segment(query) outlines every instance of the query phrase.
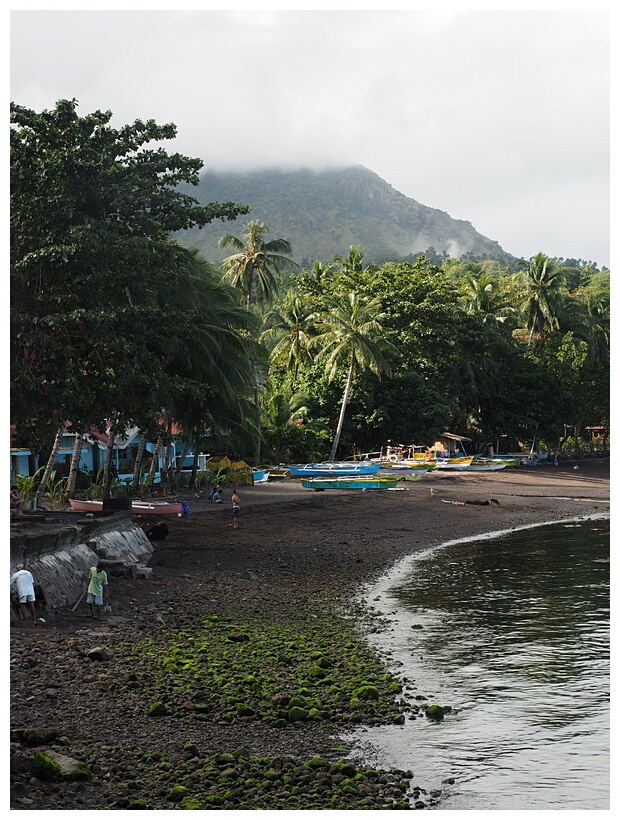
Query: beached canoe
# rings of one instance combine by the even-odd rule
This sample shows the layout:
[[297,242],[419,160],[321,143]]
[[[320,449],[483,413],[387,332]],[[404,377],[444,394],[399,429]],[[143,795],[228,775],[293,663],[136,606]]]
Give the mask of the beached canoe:
[[396,487],[400,480],[397,476],[394,479],[368,476],[343,476],[341,477],[328,478],[322,477],[302,478],[301,481],[303,487],[316,490],[337,489],[348,489],[379,490],[392,489]]
[[[152,501],[132,500],[131,509],[132,513],[137,514],[160,515],[176,515],[181,516],[183,512],[183,502]],[[69,502],[72,509],[77,511],[86,512],[98,512],[103,511],[103,501],[97,500],[70,499]]]
[[324,462],[320,463],[316,463],[289,465],[288,468],[293,477],[327,477],[350,476],[370,476],[378,473],[380,468],[380,463],[364,462]]
[[462,470],[468,468],[471,464],[473,460],[473,456],[467,456],[463,457],[438,458],[437,463],[437,468],[442,470],[446,469],[451,470]]
[[419,481],[424,473],[417,473],[414,471],[392,471],[381,468],[377,477],[385,479],[395,479],[401,481]]
[[495,471],[503,469],[508,465],[500,461],[488,460],[479,460],[474,459],[470,465],[466,467],[465,472],[482,471]]

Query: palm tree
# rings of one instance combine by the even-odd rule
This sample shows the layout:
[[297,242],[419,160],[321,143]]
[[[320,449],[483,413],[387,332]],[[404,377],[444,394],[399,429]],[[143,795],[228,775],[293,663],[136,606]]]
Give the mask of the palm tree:
[[528,331],[528,347],[531,345],[535,332],[540,340],[546,330],[559,329],[559,316],[562,312],[563,298],[561,288],[564,281],[562,272],[555,261],[542,253],[538,253],[527,262],[522,263],[523,269],[519,284],[519,290],[517,295],[518,303],[524,317]]
[[320,333],[314,340],[314,345],[320,349],[319,358],[325,359],[326,373],[330,381],[335,377],[342,362],[348,363],[348,373],[337,427],[329,458],[334,462],[342,430],[348,399],[355,374],[360,370],[368,369],[378,377],[383,373],[390,374],[390,367],[383,354],[396,348],[386,339],[381,322],[385,317],[380,300],[376,298],[369,301],[362,300],[355,291],[335,296],[324,314],[316,319],[316,326]]
[[297,264],[286,255],[292,252],[290,243],[284,239],[274,239],[266,242],[264,237],[271,232],[266,223],[254,220],[247,223],[242,231],[241,238],[228,234],[220,238],[219,243],[220,248],[233,248],[236,252],[224,259],[221,268],[228,281],[242,292],[247,310],[250,310],[253,296],[264,305],[268,305],[277,294],[278,289],[277,274],[284,268],[294,268]]
[[300,364],[312,361],[311,347],[313,331],[313,315],[309,313],[301,295],[293,290],[289,290],[283,299],[271,310],[265,320],[272,325],[259,336],[259,342],[268,341],[276,341],[270,354],[271,362],[283,364],[287,373],[292,376],[293,385],[296,381]]
[[58,426],[56,432],[53,445],[40,482],[34,497],[37,503],[40,503],[46,488],[47,483],[55,464],[62,440],[65,427],[64,421],[61,421]]
[[83,439],[82,433],[78,430],[75,434],[74,446],[73,448],[68,479],[64,490],[65,498],[67,499],[71,498],[74,492],[77,481],[77,476],[79,469]]
[[[269,305],[278,292],[277,274],[284,267],[294,268],[297,264],[286,255],[292,252],[290,243],[284,239],[274,239],[266,242],[264,238],[271,231],[266,223],[254,220],[247,223],[242,232],[241,239],[229,233],[219,239],[219,246],[223,248],[231,247],[237,252],[224,259],[221,267],[225,278],[235,287],[241,290],[247,311],[250,311],[253,296],[264,306]],[[261,443],[258,380],[254,366],[254,397],[257,410],[257,431],[254,460],[255,466],[259,466]]]
[[461,295],[459,303],[465,312],[471,315],[480,315],[484,324],[491,320],[498,323],[505,322],[509,314],[514,312],[514,308],[510,306],[508,302],[502,301],[499,295],[498,283],[485,272],[481,272],[478,276],[472,275],[465,278],[461,287]]

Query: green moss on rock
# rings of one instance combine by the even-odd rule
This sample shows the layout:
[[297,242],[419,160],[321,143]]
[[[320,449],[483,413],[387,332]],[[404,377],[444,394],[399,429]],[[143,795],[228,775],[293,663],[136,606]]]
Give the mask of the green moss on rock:
[[170,791],[167,796],[167,800],[171,802],[180,802],[187,796],[189,796],[189,792],[187,788],[181,785],[175,785]]
[[61,770],[60,765],[43,752],[36,752],[33,761],[32,771],[35,776],[42,780],[50,780],[59,774]]

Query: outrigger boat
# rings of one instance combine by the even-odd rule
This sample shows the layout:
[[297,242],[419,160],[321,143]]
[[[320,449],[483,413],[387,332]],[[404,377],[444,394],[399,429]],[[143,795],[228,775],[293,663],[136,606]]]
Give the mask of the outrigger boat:
[[324,462],[320,463],[312,463],[306,464],[288,465],[288,470],[293,477],[320,477],[357,476],[366,476],[373,475],[379,472],[381,466],[379,463],[365,462]]
[[495,471],[503,469],[508,465],[500,460],[490,459],[476,459],[475,457],[471,464],[466,468],[465,472],[482,471]]
[[470,466],[473,460],[473,456],[465,456],[463,457],[439,458],[437,461],[437,468],[440,469],[466,470]]
[[302,478],[301,482],[303,487],[316,490],[337,489],[348,489],[377,490],[394,489],[400,480],[398,477],[393,478],[371,477],[342,476],[333,478],[316,477],[310,478]]
[[433,471],[437,469],[437,459],[432,462],[424,462],[416,460],[407,459],[403,459],[399,461],[389,462],[381,462],[381,467],[380,474],[385,471],[401,473],[405,475],[414,475],[421,476],[428,472]]
[[[183,513],[183,502],[176,502],[156,501],[152,502],[139,500],[132,500],[131,508],[131,512],[135,514],[162,515],[176,515],[181,516]],[[103,511],[103,501],[97,500],[69,499],[70,506],[73,510],[90,513]]]

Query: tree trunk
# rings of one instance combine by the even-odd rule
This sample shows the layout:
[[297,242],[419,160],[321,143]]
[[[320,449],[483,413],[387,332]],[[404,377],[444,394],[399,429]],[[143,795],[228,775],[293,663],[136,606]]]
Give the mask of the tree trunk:
[[112,458],[114,447],[115,435],[111,424],[108,434],[108,439],[105,456],[103,478],[102,495],[104,499],[110,497],[110,493],[112,480]]
[[69,475],[64,494],[66,499],[70,499],[73,494],[75,489],[79,467],[81,453],[83,440],[82,433],[78,432],[75,439]]
[[158,438],[156,443],[155,448],[146,483],[148,488],[149,492],[152,492],[152,489],[154,478],[155,473],[157,470],[159,453],[161,449],[163,440],[163,433],[161,433]]
[[132,482],[131,486],[132,492],[136,493],[140,482],[141,467],[146,445],[146,436],[142,434],[137,453],[134,466]]
[[199,436],[197,432],[195,438],[194,455],[191,476],[190,475],[189,489],[194,489],[196,485],[196,479],[198,467],[199,459]]
[[258,385],[255,377],[254,398],[257,410],[257,427],[255,447],[254,464],[255,467],[259,467],[261,455],[261,417],[259,401]]
[[351,362],[343,399],[337,428],[329,458],[329,461],[335,461],[336,454],[343,426],[346,408],[352,383],[355,365],[355,356],[353,353],[351,360]]
[[38,505],[45,491],[48,480],[50,476],[58,454],[64,431],[64,421],[62,421],[58,427],[51,453],[48,459],[46,467],[34,497]]
[[174,479],[175,484],[178,483],[183,465],[188,452],[190,447],[191,437],[188,433],[180,459],[180,462],[177,458],[177,465],[175,470]]

